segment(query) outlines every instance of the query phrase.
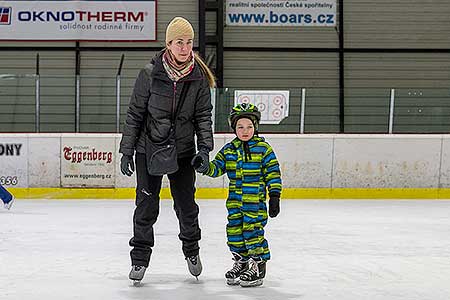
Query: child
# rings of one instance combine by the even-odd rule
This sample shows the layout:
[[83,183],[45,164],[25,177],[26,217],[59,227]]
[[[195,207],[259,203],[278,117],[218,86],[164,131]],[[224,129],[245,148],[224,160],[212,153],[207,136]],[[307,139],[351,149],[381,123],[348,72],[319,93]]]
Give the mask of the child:
[[226,205],[228,211],[227,238],[227,243],[233,256],[234,265],[225,275],[228,285],[240,285],[245,287],[262,285],[266,270],[266,263],[270,258],[270,254],[267,241],[264,237],[264,227],[267,223],[267,217],[266,194],[268,189],[269,197],[269,216],[274,218],[278,215],[280,208],[279,204],[282,185],[279,164],[271,146],[263,138],[258,136],[257,131],[260,119],[260,113],[254,104],[242,103],[233,108],[229,117],[229,123],[237,137],[227,144],[218,152],[213,161],[209,162],[199,158],[194,158],[192,163],[198,172],[211,177],[218,177],[227,173],[229,180],[229,193]]
[[11,207],[14,201],[14,198],[11,193],[8,192],[0,183],[0,198],[4,203],[4,207],[9,210]]

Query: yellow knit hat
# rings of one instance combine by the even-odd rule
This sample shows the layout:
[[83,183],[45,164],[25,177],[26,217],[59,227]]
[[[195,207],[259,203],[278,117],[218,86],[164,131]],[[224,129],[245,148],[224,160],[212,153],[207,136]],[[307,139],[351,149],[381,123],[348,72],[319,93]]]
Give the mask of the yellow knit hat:
[[194,39],[194,31],[192,25],[185,19],[181,17],[175,17],[169,24],[167,27],[166,32],[166,44],[182,36],[186,36],[186,35],[193,39]]

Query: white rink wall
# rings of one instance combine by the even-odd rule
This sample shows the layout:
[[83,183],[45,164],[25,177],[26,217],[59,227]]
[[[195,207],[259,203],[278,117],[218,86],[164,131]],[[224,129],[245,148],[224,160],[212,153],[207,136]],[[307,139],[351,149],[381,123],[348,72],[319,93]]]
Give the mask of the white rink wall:
[[[262,135],[273,146],[281,165],[284,188],[450,188],[450,135],[389,135],[359,134],[355,135],[339,134],[268,134]],[[114,187],[119,188],[134,187],[136,178],[123,176],[120,172],[120,156],[118,152],[121,134],[0,134],[0,176],[4,182],[8,176],[7,186],[20,187]],[[77,150],[72,151],[87,152],[98,151],[103,154],[102,159],[76,162],[67,159],[67,146]],[[197,187],[222,188],[227,186],[227,177],[213,179],[198,174]],[[215,134],[215,148],[211,155],[211,159],[223,145],[235,136],[231,134]],[[86,178],[76,180],[66,176],[77,176],[84,173],[92,175],[97,172],[101,174],[107,174],[107,178]],[[167,177],[164,178],[164,187],[168,186]]]

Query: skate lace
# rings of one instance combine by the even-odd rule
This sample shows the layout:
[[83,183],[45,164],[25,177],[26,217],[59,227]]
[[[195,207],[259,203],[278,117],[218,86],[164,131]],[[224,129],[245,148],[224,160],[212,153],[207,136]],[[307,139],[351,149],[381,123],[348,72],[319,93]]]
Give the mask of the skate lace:
[[143,267],[144,266],[134,266],[134,271],[139,272]]
[[259,274],[258,266],[257,262],[256,262],[252,259],[250,259],[249,262],[249,267],[247,271],[245,273],[250,276],[257,275]]
[[232,273],[239,273],[241,271],[242,267],[243,264],[236,261],[235,261],[233,266],[231,270],[229,271]]
[[190,256],[189,258],[188,256],[189,261],[194,265],[198,264],[197,263],[197,256]]

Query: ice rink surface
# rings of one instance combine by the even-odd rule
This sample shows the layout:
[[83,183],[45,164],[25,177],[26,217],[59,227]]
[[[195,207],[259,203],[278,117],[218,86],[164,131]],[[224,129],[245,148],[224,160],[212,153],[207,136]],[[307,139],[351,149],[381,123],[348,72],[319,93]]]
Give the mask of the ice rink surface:
[[18,200],[10,211],[0,209],[0,300],[69,300],[78,299],[107,300],[150,299],[205,299],[218,300],[277,299],[389,300],[393,299],[422,300],[450,300],[450,201],[410,200],[292,200],[282,201],[281,214],[267,225],[266,232],[273,259],[268,262],[266,278],[262,287],[248,288],[225,285],[224,272],[232,266],[231,256],[226,245],[225,231],[226,213],[223,200],[199,200],[202,233],[201,253],[204,269],[198,281],[188,273],[178,238],[178,224],[170,200],[162,200],[160,218],[155,226],[156,242],[148,271],[140,287],[134,287],[128,279],[130,266],[128,241],[132,231],[133,201],[69,200]]

